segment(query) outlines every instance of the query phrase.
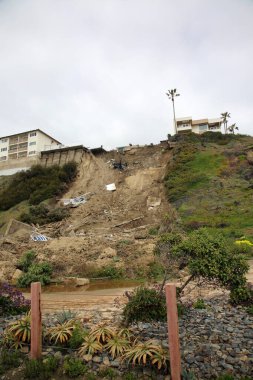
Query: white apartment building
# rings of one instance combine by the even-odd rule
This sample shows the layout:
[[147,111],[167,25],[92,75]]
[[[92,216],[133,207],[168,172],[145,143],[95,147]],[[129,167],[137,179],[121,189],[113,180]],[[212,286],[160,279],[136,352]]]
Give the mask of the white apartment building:
[[18,134],[0,137],[0,163],[14,162],[11,160],[18,160],[32,157],[40,154],[40,152],[50,149],[54,149],[61,146],[61,143],[55,139],[39,129],[30,131],[24,132]]
[[209,131],[217,132],[221,132],[221,127],[222,121],[220,118],[210,119],[205,119],[193,120],[192,117],[185,117],[181,118],[177,118],[176,121],[177,133],[181,134],[182,133],[193,132],[199,134]]

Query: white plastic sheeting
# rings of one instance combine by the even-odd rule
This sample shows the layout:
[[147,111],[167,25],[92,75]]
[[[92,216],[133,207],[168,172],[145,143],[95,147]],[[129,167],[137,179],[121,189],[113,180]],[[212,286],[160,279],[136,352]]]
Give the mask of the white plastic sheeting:
[[83,204],[87,202],[87,200],[85,196],[85,194],[74,198],[67,199],[63,199],[63,203],[65,207],[66,206],[70,205],[72,207],[77,207],[81,204]]
[[106,190],[111,191],[115,191],[116,190],[116,186],[115,183],[111,183],[111,184],[106,185]]

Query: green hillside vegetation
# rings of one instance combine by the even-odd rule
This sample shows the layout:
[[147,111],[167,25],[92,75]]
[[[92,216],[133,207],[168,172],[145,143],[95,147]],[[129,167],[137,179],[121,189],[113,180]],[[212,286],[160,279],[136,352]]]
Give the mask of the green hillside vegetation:
[[0,193],[0,211],[4,211],[7,210],[23,201],[27,201],[32,205],[36,205],[45,200],[60,194],[67,190],[69,184],[75,177],[77,173],[77,166],[75,162],[70,162],[61,167],[56,165],[47,168],[37,165],[26,171],[22,171],[15,174],[7,186],[3,186],[3,189]]
[[53,206],[55,202],[50,202],[50,208],[46,205],[49,200],[64,193],[69,188],[70,184],[76,176],[77,172],[77,165],[74,161],[61,166],[55,166],[57,165],[46,168],[39,165],[34,166],[29,170],[20,172],[10,177],[0,177],[0,233],[3,233],[6,225],[10,219],[20,219],[25,222],[32,223],[37,223],[41,224],[50,222],[60,220],[68,215],[67,211],[59,208],[55,209]]
[[233,238],[239,238],[244,235],[253,240],[253,228],[252,224],[253,216],[252,199],[253,177],[253,165],[249,164],[246,157],[248,151],[253,145],[253,138],[248,136],[228,135],[221,139],[220,134],[213,133],[211,137],[205,135],[194,137],[189,136],[181,137],[174,151],[173,160],[169,165],[165,182],[169,199],[175,206],[181,218],[184,228],[188,231],[194,230],[204,226],[211,230],[221,229],[226,236]]

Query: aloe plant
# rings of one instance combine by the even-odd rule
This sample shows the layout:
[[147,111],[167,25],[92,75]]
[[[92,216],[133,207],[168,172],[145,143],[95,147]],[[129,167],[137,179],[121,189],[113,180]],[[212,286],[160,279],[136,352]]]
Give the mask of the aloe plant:
[[97,352],[102,351],[103,347],[101,343],[98,341],[97,341],[95,337],[90,334],[85,337],[84,336],[84,341],[78,351],[79,355],[82,356],[87,355],[85,354],[92,355]]
[[113,337],[114,333],[115,333],[113,329],[110,328],[103,325],[93,329],[90,334],[91,338],[92,337],[100,343],[105,343],[110,339]]
[[51,341],[55,344],[59,343],[62,344],[66,344],[69,340],[71,337],[73,333],[73,331],[76,325],[76,321],[74,320],[69,320],[61,324],[58,323],[58,324],[52,327],[48,330],[47,335],[48,336],[50,341]]
[[30,313],[28,313],[20,319],[16,321],[11,323],[7,328],[6,334],[8,334],[8,333],[13,336],[13,340],[19,342],[26,343],[30,343],[31,339],[31,318]]
[[113,358],[123,355],[126,350],[129,346],[129,340],[124,337],[123,337],[118,334],[114,334],[114,336],[108,340],[107,344],[104,347],[104,348],[109,350],[109,352]]
[[131,361],[134,366],[137,362],[140,365],[145,365],[154,358],[158,351],[159,346],[158,346],[151,340],[149,340],[145,342],[136,342],[133,347],[128,348],[125,353],[122,357],[123,360],[127,360],[129,364]]

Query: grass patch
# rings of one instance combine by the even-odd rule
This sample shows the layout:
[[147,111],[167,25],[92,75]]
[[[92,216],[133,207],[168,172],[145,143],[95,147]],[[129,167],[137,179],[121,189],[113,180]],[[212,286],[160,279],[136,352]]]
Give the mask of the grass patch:
[[169,200],[174,203],[181,219],[184,229],[189,232],[202,227],[207,227],[211,232],[221,228],[223,233],[233,241],[244,235],[252,241],[253,237],[252,219],[253,221],[252,194],[253,170],[251,165],[244,159],[242,160],[249,145],[253,140],[252,138],[238,135],[236,139],[225,145],[221,145],[213,142],[202,145],[198,144],[181,142],[175,150],[172,164],[168,167],[168,171],[165,182]]

